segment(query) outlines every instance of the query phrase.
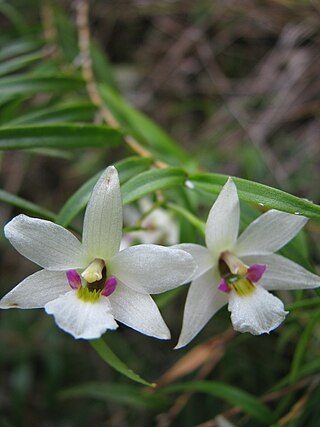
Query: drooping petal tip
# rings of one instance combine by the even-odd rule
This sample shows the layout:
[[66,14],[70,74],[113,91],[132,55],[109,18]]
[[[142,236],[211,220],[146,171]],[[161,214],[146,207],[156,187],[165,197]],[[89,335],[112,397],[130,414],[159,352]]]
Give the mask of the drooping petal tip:
[[72,290],[47,303],[44,308],[47,314],[53,315],[56,323],[61,329],[70,334],[77,339],[97,339],[107,330],[115,330],[118,326],[113,315],[111,305],[107,298],[101,298],[94,302],[93,303],[84,301],[77,296],[77,291]]
[[284,306],[281,300],[270,293],[257,284],[255,291],[244,297],[238,296],[236,292],[231,292],[229,295],[229,301],[228,310],[231,311],[231,319],[235,330],[241,332],[249,332],[254,335],[258,335],[270,332],[278,327],[283,321],[288,313],[284,310]]

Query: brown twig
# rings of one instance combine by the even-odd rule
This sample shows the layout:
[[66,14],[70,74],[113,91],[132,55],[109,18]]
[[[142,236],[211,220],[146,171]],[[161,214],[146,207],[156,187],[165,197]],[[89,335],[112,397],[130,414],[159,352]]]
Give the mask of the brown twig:
[[[78,42],[80,53],[82,72],[86,85],[87,92],[91,101],[99,110],[99,112],[104,121],[110,126],[115,129],[120,129],[120,124],[119,123],[104,103],[98,91],[94,76],[90,51],[90,38],[89,15],[89,0],[76,0],[76,21],[78,33]],[[145,158],[153,158],[152,153],[140,145],[138,141],[130,135],[125,135],[124,139],[129,147],[138,155]],[[158,168],[165,168],[169,166],[160,160],[154,159],[154,165]]]

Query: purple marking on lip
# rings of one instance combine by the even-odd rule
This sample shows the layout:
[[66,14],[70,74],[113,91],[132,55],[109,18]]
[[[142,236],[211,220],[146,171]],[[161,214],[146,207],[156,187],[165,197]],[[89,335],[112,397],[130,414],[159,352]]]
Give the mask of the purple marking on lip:
[[218,290],[220,290],[220,291],[225,293],[229,293],[231,289],[230,288],[229,284],[227,282],[224,278],[222,278],[218,286]]
[[116,277],[112,276],[110,276],[107,280],[105,286],[100,294],[107,297],[108,296],[112,294],[115,290],[117,285],[117,281]]
[[246,278],[252,282],[255,283],[259,281],[263,275],[266,269],[266,265],[264,264],[253,264],[255,265],[250,266],[246,275]]
[[69,270],[65,272],[70,286],[73,289],[79,289],[81,286],[81,278],[77,271],[75,270]]

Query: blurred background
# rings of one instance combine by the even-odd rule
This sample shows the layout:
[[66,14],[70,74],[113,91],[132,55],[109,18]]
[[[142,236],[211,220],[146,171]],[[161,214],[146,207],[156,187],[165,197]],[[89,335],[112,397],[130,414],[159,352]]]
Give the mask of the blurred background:
[[[95,71],[97,80],[107,82],[130,103],[155,121],[188,153],[199,170],[233,175],[270,185],[320,204],[319,172],[320,168],[320,3],[315,0],[197,0],[129,0],[91,0],[89,4],[90,31],[94,41]],[[52,318],[39,311],[9,311],[0,312],[0,376],[0,425],[4,427],[18,426],[71,427],[103,426],[118,427],[215,426],[217,421],[203,424],[223,411],[231,411],[231,420],[238,426],[260,426],[258,422],[238,412],[222,399],[201,394],[182,394],[146,399],[140,398],[130,382],[107,366],[84,341],[77,342],[55,326]],[[180,330],[186,288],[168,304],[162,299],[162,312],[172,332],[173,340],[166,343],[149,338],[121,326],[117,332],[106,333],[106,339],[116,353],[145,378],[165,384],[182,379],[183,374],[168,372],[179,361],[189,380],[206,378],[236,386],[256,396],[264,396],[279,421],[273,426],[318,427],[320,333],[318,305],[309,310],[293,311],[283,326],[268,336],[235,335],[229,330],[230,322],[227,310],[223,309],[186,350],[172,351]],[[12,0],[0,2],[0,74],[5,78],[23,73],[40,76],[44,73],[82,74],[77,42],[77,1]],[[70,152],[37,152],[9,151],[1,153],[1,188],[56,213],[78,187],[104,167],[130,155],[129,148],[117,147],[112,150],[87,149]],[[85,91],[50,95],[42,92],[8,98],[0,90],[0,125],[36,123],[44,104],[48,110],[55,102],[81,102],[82,108],[70,121],[96,123],[100,120]],[[12,249],[1,236],[1,296],[36,268]],[[319,272],[320,254],[320,224],[310,220],[307,233],[296,244],[303,248],[307,266]],[[110,383],[109,392],[67,397],[63,390],[90,382]],[[1,203],[0,218],[2,226],[22,210]],[[31,56],[21,69],[9,68],[7,64],[22,54]],[[282,296],[288,305],[293,304],[299,296],[287,293]],[[201,216],[205,220],[212,199],[202,205]],[[290,389],[276,396],[272,395],[281,383]],[[48,113],[45,123],[60,122]],[[81,227],[81,216],[75,225]]]

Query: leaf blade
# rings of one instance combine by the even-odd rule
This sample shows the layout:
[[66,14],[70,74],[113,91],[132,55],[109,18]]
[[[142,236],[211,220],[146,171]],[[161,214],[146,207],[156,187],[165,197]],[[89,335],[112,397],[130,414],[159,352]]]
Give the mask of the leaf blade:
[[123,185],[122,189],[123,203],[127,204],[134,201],[143,196],[152,192],[176,186],[176,185],[183,184],[186,178],[186,173],[182,169],[178,168],[165,168],[167,169],[153,170],[143,172],[129,181]]
[[[320,206],[316,205],[309,201],[300,198],[280,190],[270,187],[266,185],[253,182],[240,178],[233,178],[237,188],[240,200],[251,203],[258,204],[267,208],[275,209],[294,214],[298,214],[306,216],[310,218],[320,219]],[[227,180],[229,176],[218,174],[208,173],[206,174],[196,174],[190,175],[189,179],[195,186],[195,187],[210,193],[218,194]]]
[[189,391],[194,391],[201,392],[212,395],[216,397],[224,400],[233,405],[238,406],[246,413],[265,425],[269,425],[272,424],[273,418],[273,414],[266,405],[261,402],[256,398],[247,392],[232,386],[223,383],[211,381],[195,381],[191,382],[183,383],[167,387],[163,389],[164,392]]
[[147,381],[142,378],[132,370],[113,353],[109,346],[105,342],[102,338],[94,340],[90,340],[89,342],[92,347],[102,359],[114,369],[132,380],[141,384],[146,385],[151,387],[155,387],[155,384],[151,383]]
[[0,150],[14,150],[38,148],[86,148],[112,146],[119,145],[122,139],[122,135],[120,131],[103,125],[81,124],[54,124],[49,125],[41,125],[19,126],[0,128]]

